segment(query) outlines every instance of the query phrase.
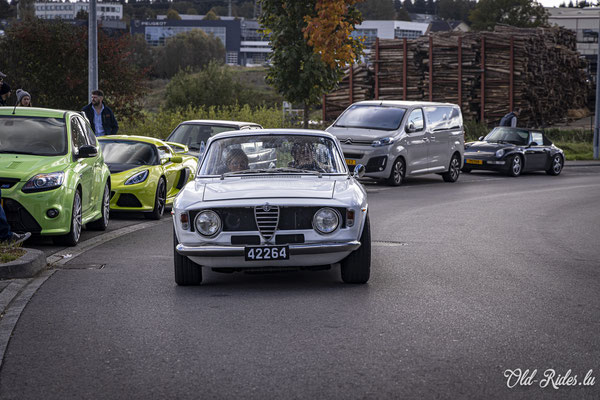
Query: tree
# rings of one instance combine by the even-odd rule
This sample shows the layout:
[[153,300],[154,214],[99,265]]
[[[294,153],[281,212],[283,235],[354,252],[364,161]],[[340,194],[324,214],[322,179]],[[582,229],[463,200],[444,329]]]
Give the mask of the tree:
[[213,9],[212,9],[206,13],[204,19],[205,20],[218,20],[220,19],[218,15],[217,15]]
[[469,22],[469,16],[470,12],[474,9],[477,3],[473,0],[437,0],[437,8],[438,10],[437,15],[441,18],[445,20],[457,20],[467,22]]
[[156,76],[167,78],[174,76],[178,71],[188,68],[194,71],[200,70],[212,60],[216,60],[222,64],[225,59],[225,49],[221,40],[205,33],[200,29],[195,29],[188,32],[181,33],[167,39],[164,47],[158,49],[155,72]]
[[406,21],[410,22],[411,20],[411,18],[409,14],[404,8],[401,8],[397,11],[396,16],[396,20],[402,21]]
[[84,9],[80,9],[77,13],[75,17],[76,20],[87,20],[89,19],[89,15],[87,11]]
[[409,13],[414,11],[414,6],[411,0],[404,0],[402,4],[402,8],[403,8]]
[[6,19],[11,18],[15,16],[14,7],[10,5],[8,1],[6,0],[0,0],[0,19]]
[[426,1],[424,0],[415,0],[413,4],[413,11],[411,12],[418,13],[426,13]]
[[177,11],[176,9],[171,8],[167,10],[166,19],[169,20],[181,20],[181,17]]
[[343,69],[340,65],[355,61],[359,55],[355,52],[360,48],[359,40],[349,36],[356,24],[360,23],[360,15],[354,6],[356,0],[306,0],[302,1],[286,0],[262,0],[262,14],[259,21],[270,38],[272,52],[270,56],[271,65],[267,74],[267,81],[290,102],[304,104],[304,126],[308,127],[308,116],[309,106],[320,103],[322,95],[332,90],[343,75]]
[[[58,20],[50,21],[39,19],[32,19],[25,21],[15,22],[8,26],[4,36],[0,37],[0,53],[2,57],[3,71],[10,71],[11,85],[28,89],[32,95],[36,105],[53,108],[79,110],[89,102],[87,50],[88,36],[87,27],[74,25]],[[144,71],[139,69],[132,60],[130,36],[108,37],[102,30],[98,30],[98,65],[99,86],[106,94],[106,100],[119,116],[132,116],[141,109],[139,101],[144,91]]]
[[357,7],[362,14],[363,20],[388,20],[393,19],[393,16],[395,16],[395,12],[394,3],[389,0],[366,0],[362,3],[357,5]]
[[435,0],[426,0],[426,13],[432,15],[436,14],[436,3],[433,1]]
[[469,19],[472,23],[472,28],[476,30],[492,30],[496,24],[506,24],[519,27],[525,27],[546,26],[548,23],[548,13],[542,5],[533,0],[480,0],[475,8],[469,15]]

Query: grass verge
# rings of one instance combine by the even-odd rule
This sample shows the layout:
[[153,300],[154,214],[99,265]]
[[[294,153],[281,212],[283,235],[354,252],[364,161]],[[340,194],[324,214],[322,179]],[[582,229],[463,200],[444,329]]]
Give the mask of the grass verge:
[[11,245],[7,245],[3,244],[4,245],[0,245],[0,264],[10,262],[15,260],[19,258],[25,254],[25,250],[20,247]]

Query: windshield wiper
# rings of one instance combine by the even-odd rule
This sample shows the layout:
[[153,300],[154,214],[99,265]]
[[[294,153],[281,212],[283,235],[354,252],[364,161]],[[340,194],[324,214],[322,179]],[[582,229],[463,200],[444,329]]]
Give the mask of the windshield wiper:
[[318,171],[312,170],[303,169],[291,167],[282,167],[278,168],[272,169],[266,171],[272,172],[272,171],[276,172],[280,172],[287,173],[285,172],[300,173],[304,173],[308,174],[317,175],[318,177],[322,177],[322,173]]
[[238,171],[226,172],[220,175],[220,179],[223,180],[227,176],[231,176],[248,174],[271,173],[303,173],[307,174],[316,175],[320,178],[322,177],[322,173],[318,171],[311,170],[301,169],[290,167],[282,167],[280,168],[273,168],[265,169],[267,168],[257,169],[250,169]]

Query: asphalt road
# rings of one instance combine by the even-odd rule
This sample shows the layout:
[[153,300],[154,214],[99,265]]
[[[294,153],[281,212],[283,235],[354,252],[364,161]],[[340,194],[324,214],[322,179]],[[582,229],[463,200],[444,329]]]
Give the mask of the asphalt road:
[[[205,283],[199,287],[177,287],[173,281],[171,225],[169,218],[155,226],[125,235],[93,248],[60,267],[35,293],[16,324],[0,370],[0,399],[68,399],[331,398],[574,398],[600,398],[600,252],[597,245],[600,231],[600,167],[568,167],[559,178],[533,173],[514,179],[491,173],[464,174],[456,184],[445,183],[437,176],[412,179],[398,189],[367,182],[374,244],[371,281],[365,286],[342,285],[337,267],[327,271],[252,275],[205,272]],[[509,381],[505,373],[529,368],[531,380]],[[541,386],[552,368],[557,388]],[[590,369],[595,385],[584,385],[584,377]],[[557,379],[569,371],[576,383]],[[146,221],[125,219],[113,225],[136,223]],[[34,243],[34,247],[44,248],[48,244]]]

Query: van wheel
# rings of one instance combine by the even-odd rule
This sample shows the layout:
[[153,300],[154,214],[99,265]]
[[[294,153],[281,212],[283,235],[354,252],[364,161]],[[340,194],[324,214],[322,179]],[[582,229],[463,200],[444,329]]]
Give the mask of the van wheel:
[[390,176],[387,180],[388,185],[397,186],[401,185],[405,177],[406,169],[404,160],[400,157],[395,160],[391,171]]
[[452,158],[450,162],[448,171],[444,173],[442,173],[442,177],[445,182],[456,182],[458,179],[460,175],[460,161],[459,157],[455,154]]

